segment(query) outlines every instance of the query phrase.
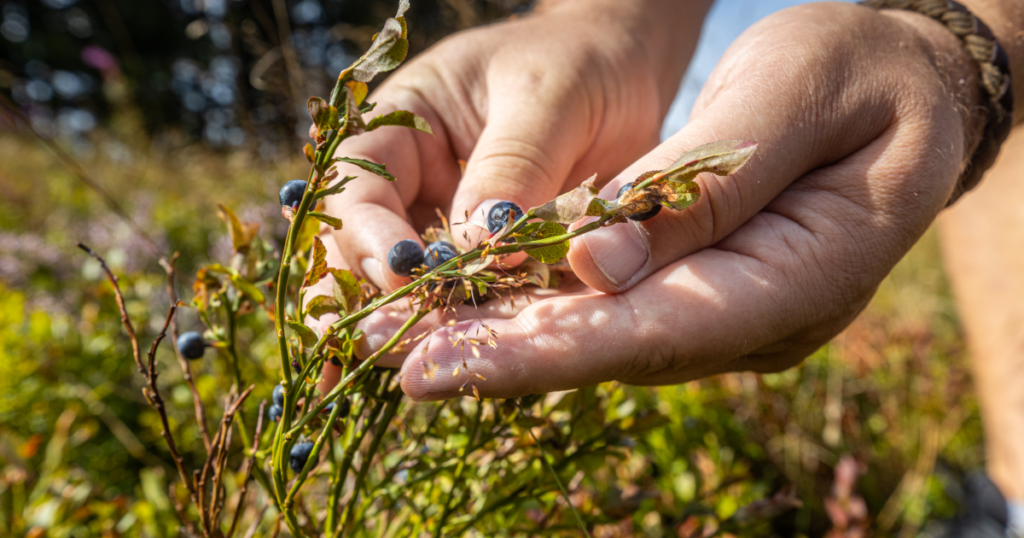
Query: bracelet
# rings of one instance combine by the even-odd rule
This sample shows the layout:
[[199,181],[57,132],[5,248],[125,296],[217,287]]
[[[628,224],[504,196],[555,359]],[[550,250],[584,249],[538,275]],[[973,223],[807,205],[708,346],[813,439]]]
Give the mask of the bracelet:
[[963,5],[953,0],[864,0],[860,4],[876,9],[904,9],[914,11],[930,17],[942,23],[961,40],[970,56],[978,66],[981,85],[986,97],[986,121],[982,137],[969,161],[965,166],[947,206],[952,204],[964,193],[976,186],[985,172],[994,164],[1000,148],[1012,129],[1013,123],[1014,94],[1008,56],[988,26]]

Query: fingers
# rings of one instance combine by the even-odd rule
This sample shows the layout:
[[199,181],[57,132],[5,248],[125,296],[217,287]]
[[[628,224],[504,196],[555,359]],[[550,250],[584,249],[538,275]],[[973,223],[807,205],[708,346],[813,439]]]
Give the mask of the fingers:
[[[913,129],[901,124],[850,158],[807,175],[723,241],[661,269],[626,292],[616,295],[594,294],[554,298],[532,304],[512,319],[483,320],[497,335],[497,348],[483,345],[453,348],[449,342],[463,335],[480,339],[479,323],[463,322],[434,334],[410,352],[402,371],[402,388],[412,399],[431,400],[466,394],[459,389],[473,383],[483,397],[504,397],[575,388],[613,379],[638,384],[673,384],[727,371],[749,370],[768,372],[790,367],[839,332],[866,303],[881,280],[925,229],[944,202],[943,192],[925,192],[932,181],[952,181],[956,174],[957,152],[937,158],[930,148],[946,146],[942,129],[955,129],[955,119],[944,118],[929,135],[899,134]],[[898,188],[886,180],[897,175],[909,178]],[[907,188],[920,195],[907,197]]]
[[337,168],[341,177],[348,175],[358,177],[347,185],[343,192],[326,200],[328,214],[343,218],[343,228],[333,234],[342,256],[351,261],[354,271],[385,291],[389,291],[404,284],[409,279],[395,274],[388,266],[388,254],[394,245],[405,238],[420,241],[406,210],[425,188],[430,191],[429,199],[451,193],[459,173],[456,162],[447,143],[444,125],[428,106],[412,94],[401,90],[383,91],[373,115],[400,109],[409,110],[422,116],[431,124],[435,136],[397,127],[384,127],[345,141],[336,152],[338,156],[364,159],[384,164],[399,181],[391,182],[348,163],[339,163]]
[[[856,6],[832,7],[828,10],[804,8],[800,17],[790,16],[737,41],[704,90],[699,107],[690,124],[617,177],[601,193],[603,198],[614,199],[619,188],[646,171],[664,169],[685,151],[716,140],[737,139],[758,142],[758,149],[749,163],[737,173],[726,178],[704,173],[696,179],[702,193],[698,202],[684,211],[663,210],[650,220],[615,225],[574,240],[568,259],[579,277],[590,286],[609,293],[625,291],[666,265],[723,239],[767,205],[783,189],[805,173],[848,156],[876,138],[897,119],[911,94],[921,95],[908,81],[921,73],[930,80],[935,78],[929,66],[913,66],[898,73],[854,69],[865,65],[849,35],[836,36],[822,19],[822,29],[807,29],[808,24],[826,16],[835,17],[837,9],[850,19],[865,16],[880,18],[867,33],[885,43],[877,47],[880,56],[870,66],[889,61],[902,48],[886,26],[888,21]],[[790,38],[800,28],[801,41]]]

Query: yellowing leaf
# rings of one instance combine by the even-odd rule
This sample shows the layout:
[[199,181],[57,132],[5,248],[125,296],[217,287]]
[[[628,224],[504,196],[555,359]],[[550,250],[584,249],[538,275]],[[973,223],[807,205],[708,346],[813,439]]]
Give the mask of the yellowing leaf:
[[313,217],[330,226],[335,230],[341,230],[343,226],[341,219],[319,212],[309,212],[308,214]]
[[311,317],[318,320],[325,314],[330,313],[339,314],[343,308],[334,297],[319,295],[312,298],[307,305],[307,314]]
[[700,196],[700,189],[696,182],[691,181],[683,183],[670,183],[663,186],[670,192],[665,193],[661,204],[675,210],[682,210],[696,202]]
[[343,269],[329,268],[328,271],[333,277],[335,282],[334,291],[335,298],[339,305],[347,312],[353,312],[360,306],[361,292],[358,279],[349,271]]
[[304,346],[309,347],[314,347],[318,340],[317,336],[313,330],[299,322],[292,320],[288,320],[289,327],[297,334]]
[[259,227],[259,223],[241,223],[233,211],[223,204],[218,204],[218,215],[228,226],[229,235],[235,252],[241,252],[247,249],[251,242],[258,232]]
[[400,110],[388,114],[375,117],[367,124],[367,130],[371,131],[383,126],[402,126],[410,128],[433,135],[432,130],[428,122],[423,118],[409,111]]
[[303,152],[309,162],[313,163],[315,159],[315,150],[312,145],[307,143],[303,148]]
[[313,241],[313,261],[309,269],[306,274],[305,280],[303,286],[310,286],[315,284],[321,280],[323,276],[327,275],[328,270],[326,260],[326,249],[319,237],[314,236]]
[[319,97],[310,97],[307,102],[307,108],[311,118],[320,133],[330,129],[335,129],[339,127],[338,112],[336,108],[330,105],[323,99]]
[[257,303],[262,304],[265,302],[265,296],[255,285],[247,281],[238,274],[231,274],[230,279],[233,285],[242,293]]
[[[533,222],[524,226],[520,232],[513,235],[517,242],[521,244],[566,234],[566,230],[562,225],[552,222]],[[553,264],[562,260],[567,254],[569,250],[569,241],[564,241],[551,245],[524,250],[529,256],[538,261],[548,264]]]
[[599,192],[595,186],[596,174],[571,191],[563,194],[549,202],[532,210],[535,216],[549,222],[569,224],[576,222],[591,213],[591,203]]
[[352,95],[355,102],[361,105],[365,99],[368,93],[368,87],[366,83],[353,80],[346,83],[346,86]]

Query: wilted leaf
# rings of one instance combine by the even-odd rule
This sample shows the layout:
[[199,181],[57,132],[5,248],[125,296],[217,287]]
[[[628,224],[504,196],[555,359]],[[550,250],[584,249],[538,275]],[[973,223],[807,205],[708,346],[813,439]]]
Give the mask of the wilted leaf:
[[408,42],[406,38],[406,24],[403,16],[409,5],[407,0],[402,0],[395,18],[388,18],[383,29],[374,38],[373,42],[367,52],[358,61],[351,74],[354,79],[361,82],[370,82],[377,74],[393,70],[404,60],[408,50]]
[[257,234],[259,227],[259,223],[246,223],[243,225],[232,210],[223,204],[218,204],[218,215],[228,226],[229,235],[235,252],[242,252],[248,248],[252,240]]
[[385,178],[390,181],[394,181],[397,179],[386,170],[386,165],[372,162],[367,160],[343,157],[336,157],[336,161],[349,163],[357,166],[367,171]]
[[343,269],[329,268],[328,271],[334,278],[335,283],[334,290],[334,297],[340,306],[347,312],[352,312],[359,307],[361,292],[358,279],[349,271]]
[[309,269],[306,274],[305,280],[303,286],[310,286],[315,284],[321,280],[328,272],[326,260],[326,249],[319,237],[314,236],[313,241],[313,261]]
[[336,129],[340,127],[337,108],[329,105],[324,99],[317,97],[310,97],[307,102],[307,108],[314,125],[316,125],[318,133],[322,133],[330,129]]
[[257,303],[262,304],[265,302],[265,296],[256,286],[246,280],[236,273],[231,275],[230,279],[233,285],[241,292]]
[[676,210],[682,210],[696,202],[700,196],[700,187],[693,181],[688,181],[690,182],[662,184],[663,190],[667,190],[661,203],[670,208]]
[[367,130],[372,131],[379,127],[392,125],[395,126],[402,126],[410,128],[430,134],[434,134],[428,122],[423,118],[409,111],[400,110],[388,114],[375,117],[367,124]]
[[[595,174],[571,191],[561,195],[549,202],[532,210],[534,215],[546,221],[558,223],[571,224],[592,213],[591,203],[599,192],[594,184],[597,176]],[[599,205],[593,209],[600,212]],[[604,213],[597,213],[598,216]]]
[[463,266],[461,274],[465,276],[469,276],[477,273],[487,268],[494,260],[496,256],[488,255],[477,259]]
[[703,145],[686,152],[669,167],[653,177],[655,182],[661,179],[674,182],[687,182],[693,180],[699,173],[710,172],[722,176],[731,175],[740,169],[749,159],[757,149],[757,144],[752,142],[737,140],[724,140]]
[[[567,230],[561,225],[554,222],[534,222],[525,225],[520,232],[512,235],[519,244],[565,234]],[[525,250],[528,255],[534,259],[547,264],[554,264],[563,259],[569,251],[569,241],[564,241],[553,245]]]
[[339,314],[343,308],[334,297],[319,295],[311,299],[307,305],[307,314],[313,318],[319,320],[322,315],[329,313]]
[[531,260],[521,266],[524,271],[523,275],[527,281],[543,289],[549,288],[551,279],[551,269],[545,264]]
[[315,150],[312,145],[307,143],[303,148],[303,152],[307,159],[311,163],[315,163]]
[[343,226],[341,219],[334,217],[328,215],[320,212],[309,212],[308,214],[313,217],[330,226],[335,230],[341,230]]
[[304,346],[308,347],[312,347],[316,345],[318,339],[314,331],[300,322],[292,320],[288,320],[288,325],[299,337]]
[[210,273],[215,271],[207,267],[201,267],[196,274],[196,279],[193,284],[194,297],[193,301],[201,310],[205,310],[209,303],[210,296],[218,291],[222,288],[222,284],[219,278]]

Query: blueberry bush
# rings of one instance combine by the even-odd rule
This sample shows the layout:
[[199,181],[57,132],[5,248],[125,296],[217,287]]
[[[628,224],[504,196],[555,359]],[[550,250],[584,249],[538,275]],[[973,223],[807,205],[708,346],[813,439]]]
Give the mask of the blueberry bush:
[[[92,257],[48,249],[69,226],[66,221],[4,222],[5,228],[26,227],[16,240],[0,238],[20,268],[0,282],[0,531],[11,536],[511,536],[564,535],[622,536],[803,535],[912,532],[927,516],[951,510],[940,488],[944,468],[974,467],[980,459],[978,419],[966,392],[969,388],[954,316],[934,265],[934,237],[895,273],[872,308],[848,332],[797,369],[766,376],[735,374],[676,387],[644,389],[613,384],[504,401],[472,397],[483,378],[463,368],[465,399],[429,404],[409,404],[397,386],[396,372],[374,366],[377,359],[419,335],[407,333],[426,314],[540,285],[557,286],[569,239],[598,228],[684,208],[700,196],[692,177],[711,167],[728,174],[744,163],[757,146],[733,140],[693,149],[666,170],[644,174],[610,200],[599,200],[593,179],[547,204],[524,210],[510,203],[497,204],[487,218],[489,237],[468,251],[456,248],[446,222],[423,232],[424,250],[414,241],[394,245],[388,265],[412,281],[389,295],[326,263],[317,229],[341,226],[344,216],[316,211],[322,200],[359,177],[338,177],[330,165],[339,159],[395,181],[382,164],[337,157],[341,141],[375,128],[431,128],[409,112],[372,117],[366,82],[402,61],[407,33],[403,5],[357,62],[342,72],[330,97],[309,99],[312,141],[302,154],[310,169],[306,179],[280,182],[236,206],[244,196],[220,187],[208,195],[185,199],[198,175],[217,186],[224,177],[253,185],[266,177],[216,155],[203,159],[182,151],[180,176],[158,182],[149,168],[132,168],[155,193],[173,183],[180,191],[128,219],[150,218],[182,255],[163,258],[161,273],[135,262],[133,252],[153,249],[115,219],[123,235],[95,232],[79,235]],[[45,197],[22,184],[3,185],[17,203],[66,206],[57,218],[91,222],[98,212],[21,140],[0,139],[6,175],[56,177]],[[355,359],[356,323],[371,312],[399,300],[413,305],[410,321],[377,353],[363,361]],[[329,361],[344,368],[344,379],[330,392],[319,392],[320,368]],[[502,256],[523,251],[533,259],[518,270],[495,270]],[[58,307],[18,288],[13,279],[63,299]],[[485,330],[483,337],[462,336],[464,347],[503,344]],[[333,281],[332,296],[307,297],[310,285]],[[341,319],[322,332],[307,322],[329,313]],[[189,302],[178,301],[183,274],[193,275]],[[30,243],[36,226],[55,234],[39,244]],[[569,233],[565,226],[589,216],[594,221]],[[97,174],[125,174],[121,160]],[[293,178],[294,161],[276,175]],[[213,214],[227,227],[226,235],[215,229]]]

